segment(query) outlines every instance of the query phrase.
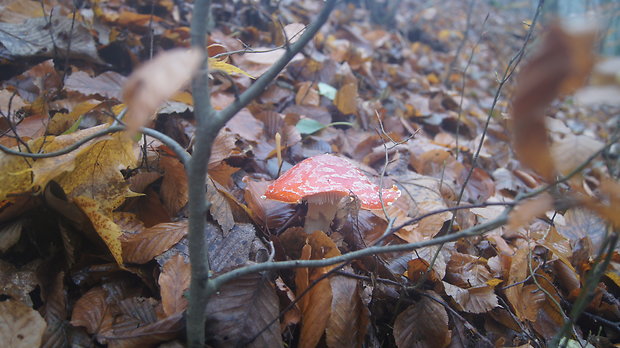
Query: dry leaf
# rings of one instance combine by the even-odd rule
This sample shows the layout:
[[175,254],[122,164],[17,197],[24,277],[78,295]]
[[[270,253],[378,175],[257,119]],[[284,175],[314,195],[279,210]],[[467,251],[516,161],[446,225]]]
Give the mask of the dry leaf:
[[444,282],[443,283],[446,294],[453,298],[456,303],[461,306],[465,312],[474,313],[485,313],[500,305],[499,303],[493,287],[489,286],[475,287],[466,289]]
[[[398,347],[425,348],[442,348],[448,346],[451,339],[451,335],[448,329],[448,315],[444,307],[436,302],[424,296],[415,304],[408,307],[398,315],[394,323],[394,338]],[[432,291],[428,291],[427,295],[440,299],[438,295]]]
[[181,221],[168,223],[161,223],[146,229],[136,234],[124,234],[120,239],[122,246],[123,257],[126,262],[142,264],[148,262],[168,249],[181,240],[181,238],[187,234],[188,223],[186,219]]
[[334,100],[334,103],[340,112],[344,114],[357,114],[357,102],[358,92],[356,83],[348,83],[341,87],[338,91]]
[[[312,348],[316,346],[325,331],[331,313],[332,299],[332,291],[329,279],[322,279],[306,292],[299,302],[302,313],[301,334],[299,343],[300,347]],[[308,237],[307,244],[303,247],[302,252],[301,259],[322,259],[341,255],[334,242],[321,231],[316,231]],[[297,287],[296,296],[300,297],[305,290],[316,280],[317,280],[334,266],[314,268],[315,269],[300,268],[296,270],[295,281]]]
[[166,315],[169,316],[185,311],[188,303],[185,297],[185,291],[189,288],[190,280],[190,264],[186,262],[184,257],[180,254],[176,254],[166,261],[162,268],[158,283],[160,287],[163,309]]
[[160,168],[164,170],[164,174],[160,190],[161,197],[164,204],[171,216],[176,216],[181,208],[182,208],[188,203],[188,185],[187,178],[184,166],[178,159],[165,155],[160,158],[159,164]]
[[89,76],[86,72],[80,71],[76,71],[68,77],[65,83],[65,87],[67,90],[77,92],[85,96],[91,96],[98,95],[102,97],[115,99],[120,101],[122,98],[122,86],[126,83],[126,78],[122,75],[116,72],[111,71],[105,72],[95,77]]
[[202,60],[202,55],[200,51],[195,49],[174,49],[160,54],[134,71],[126,81],[123,91],[123,102],[129,107],[125,121],[130,132],[134,132],[150,120],[160,105],[176,93],[192,79]]
[[603,147],[603,143],[590,137],[583,135],[579,135],[567,134],[563,139],[554,141],[551,147],[551,152],[553,156],[555,166],[561,174],[566,175],[582,164],[594,153],[598,151]]
[[87,215],[97,233],[105,243],[114,258],[119,265],[123,265],[123,256],[122,247],[120,239],[122,232],[120,228],[100,205],[98,202],[90,198],[82,196],[73,198],[73,202]]
[[329,347],[358,347],[363,346],[364,339],[366,334],[368,322],[368,310],[363,303],[359,293],[358,284],[357,280],[341,276],[335,276],[330,278],[330,284],[332,291],[332,295],[331,314],[326,329],[326,342]]
[[7,300],[0,303],[0,341],[5,347],[16,348],[28,348],[40,346],[43,334],[46,328],[46,323],[38,312],[18,301],[12,300]]
[[[246,347],[282,347],[282,343],[278,320],[271,323],[272,319],[277,318],[279,311],[279,302],[271,282],[259,274],[249,274],[233,280],[223,285],[220,291],[210,297],[207,307],[207,341],[216,348],[241,346]],[[250,342],[254,335],[258,335],[254,340]],[[258,333],[265,328],[268,328],[260,334]]]
[[548,193],[544,193],[519,204],[510,213],[508,221],[508,229],[514,231],[521,227],[529,224],[534,219],[539,216],[544,216],[545,213],[553,208],[553,199]]

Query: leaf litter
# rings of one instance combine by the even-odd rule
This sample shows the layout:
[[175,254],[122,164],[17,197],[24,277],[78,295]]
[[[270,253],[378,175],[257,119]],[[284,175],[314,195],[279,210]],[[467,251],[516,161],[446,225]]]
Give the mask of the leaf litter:
[[[573,177],[526,201],[520,197],[572,172],[617,137],[617,61],[601,61],[591,53],[595,34],[555,25],[534,27],[537,46],[532,46],[496,102],[497,79],[528,32],[521,22],[531,19],[531,8],[500,9],[483,2],[469,10],[463,2],[449,0],[421,8],[419,1],[406,1],[400,10],[374,8],[381,2],[339,5],[324,28],[260,96],[229,121],[214,143],[207,181],[210,206],[206,231],[211,266],[216,275],[266,260],[321,260],[381,243],[389,245],[423,242],[458,232],[501,217],[505,207],[516,205],[503,225],[487,233],[427,247],[360,258],[333,274],[335,266],[293,269],[272,274],[250,274],[227,283],[209,300],[207,340],[211,346],[443,347],[459,345],[545,345],[562,328],[612,228],[618,228],[619,195],[617,149],[611,146]],[[1,339],[15,346],[66,346],[94,342],[112,347],[182,345],[190,272],[187,254],[187,199],[190,189],[181,159],[168,146],[137,135],[140,127],[151,127],[178,141],[189,153],[202,135],[195,133],[192,96],[187,86],[204,57],[189,48],[188,7],[184,2],[97,2],[77,8],[55,2],[10,1],[2,5],[0,117],[0,144],[13,151],[46,154],[83,141],[76,150],[50,158],[26,158],[3,151],[0,155],[0,271]],[[209,46],[213,108],[222,111],[287,51],[286,39],[296,40],[320,8],[322,1],[306,0],[277,6],[217,3]],[[276,177],[307,157],[333,152],[349,159],[375,184],[385,188],[397,184],[402,197],[384,210],[367,211],[355,209],[355,199],[341,207],[329,231],[302,232],[307,207],[263,199],[264,191]],[[618,314],[619,260],[616,248],[584,314],[592,320],[579,320],[572,328],[573,340],[618,343]],[[131,131],[89,138],[119,122],[126,123]],[[129,110],[123,119],[115,119],[125,107]]]

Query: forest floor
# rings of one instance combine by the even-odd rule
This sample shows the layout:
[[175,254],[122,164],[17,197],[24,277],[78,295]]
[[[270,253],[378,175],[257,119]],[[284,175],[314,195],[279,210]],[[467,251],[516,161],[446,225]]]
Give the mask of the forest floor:
[[[600,33],[557,24],[535,8],[484,1],[340,1],[321,30],[260,95],[228,121],[215,140],[209,164],[207,199],[210,203],[206,235],[212,277],[258,262],[325,259],[377,246],[403,246],[398,250],[367,255],[346,263],[316,268],[293,268],[247,275],[228,281],[207,305],[207,343],[214,347],[471,347],[476,346],[545,347],[561,340],[570,347],[617,347],[620,342],[620,250],[616,245],[620,227],[620,85],[618,60],[600,58],[594,53]],[[162,52],[190,46],[191,2],[164,0],[91,1],[15,0],[0,4],[0,341],[11,347],[185,347],[186,294],[190,281],[187,233],[189,186],[182,161],[164,141],[123,131],[102,135],[128,106],[135,111],[153,99],[191,70],[185,58],[162,60],[136,73],[136,69]],[[322,8],[324,1],[217,1],[212,6],[214,23],[209,38],[211,104],[215,110],[225,109],[277,61]],[[285,203],[264,198],[269,184],[302,160],[327,153],[347,159],[378,187],[397,187],[401,198],[373,211],[352,190],[338,202],[335,220],[324,231],[304,232],[309,205]],[[141,123],[171,138],[189,152],[203,138],[195,133],[192,91],[184,86]],[[26,156],[60,151],[81,141],[85,144],[51,157]],[[148,85],[134,83],[140,72]]]

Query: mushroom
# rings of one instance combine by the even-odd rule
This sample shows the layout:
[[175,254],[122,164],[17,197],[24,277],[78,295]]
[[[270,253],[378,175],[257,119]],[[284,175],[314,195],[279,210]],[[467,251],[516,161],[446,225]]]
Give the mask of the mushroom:
[[311,233],[317,230],[328,231],[338,209],[338,204],[341,199],[352,194],[359,198],[361,208],[370,210],[382,208],[382,202],[389,206],[400,196],[400,192],[396,186],[381,191],[381,199],[379,193],[379,187],[371,182],[359,169],[345,159],[331,154],[325,154],[308,158],[295,165],[276,180],[268,187],[264,197],[270,199],[287,203],[299,203],[303,200],[307,201],[308,207],[304,228],[307,233]]

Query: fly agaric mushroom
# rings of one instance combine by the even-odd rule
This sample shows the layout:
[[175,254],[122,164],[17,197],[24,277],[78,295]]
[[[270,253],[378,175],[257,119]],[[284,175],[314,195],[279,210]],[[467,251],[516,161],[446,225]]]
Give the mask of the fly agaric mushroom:
[[299,203],[303,200],[307,201],[308,207],[304,228],[307,233],[311,233],[317,230],[327,232],[336,213],[340,199],[351,194],[355,195],[360,200],[361,208],[370,210],[382,208],[381,200],[386,205],[390,205],[400,196],[400,192],[396,186],[381,191],[381,199],[379,193],[379,187],[371,182],[359,169],[343,158],[328,154],[308,158],[295,165],[276,180],[268,187],[264,197],[270,199],[287,203]]

